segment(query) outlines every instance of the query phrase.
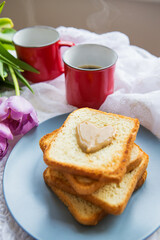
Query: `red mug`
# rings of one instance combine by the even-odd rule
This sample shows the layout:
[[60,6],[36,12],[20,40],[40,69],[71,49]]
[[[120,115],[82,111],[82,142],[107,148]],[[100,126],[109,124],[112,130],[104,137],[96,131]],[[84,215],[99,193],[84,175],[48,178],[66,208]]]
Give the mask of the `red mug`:
[[78,107],[88,107],[98,109],[102,104],[105,101],[106,97],[114,91],[114,74],[116,62],[118,58],[116,52],[109,48],[101,45],[95,44],[83,44],[74,46],[66,51],[63,55],[64,66],[65,70],[65,78],[66,94],[67,102],[71,105]]
[[13,38],[13,42],[15,46],[17,57],[21,60],[29,64],[35,68],[40,72],[39,74],[27,71],[23,71],[23,75],[26,79],[35,83],[54,79],[60,75],[64,72],[64,67],[62,66],[62,62],[60,49],[62,46],[66,46],[70,47],[74,45],[74,43],[66,41],[61,41],[59,34],[57,30],[51,27],[45,26],[34,26],[32,27],[25,28],[16,32]]

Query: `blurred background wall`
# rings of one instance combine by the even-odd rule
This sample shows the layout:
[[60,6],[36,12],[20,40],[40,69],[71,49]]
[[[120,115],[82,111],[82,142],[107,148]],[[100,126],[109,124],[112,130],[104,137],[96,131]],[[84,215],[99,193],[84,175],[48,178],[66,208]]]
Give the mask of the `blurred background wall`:
[[160,56],[160,0],[6,0],[6,4],[4,8],[1,16],[5,17],[9,17],[13,20],[16,30],[29,26],[36,25],[46,25],[54,27],[63,26],[68,26],[86,29],[99,33],[114,31],[120,31],[128,35],[132,45],[136,45],[145,49],[155,55]]

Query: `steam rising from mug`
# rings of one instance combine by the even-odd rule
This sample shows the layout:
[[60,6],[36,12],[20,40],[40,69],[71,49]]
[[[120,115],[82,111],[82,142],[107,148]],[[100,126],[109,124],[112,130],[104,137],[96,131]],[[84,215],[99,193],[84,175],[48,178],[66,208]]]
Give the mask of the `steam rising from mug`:
[[116,5],[114,1],[98,0],[92,0],[90,4],[91,4],[91,9],[95,9],[95,11],[93,12],[88,16],[86,20],[86,24],[88,28],[89,29],[95,32],[100,33],[104,32],[104,28],[107,31],[111,31],[113,27],[113,24],[118,21],[119,15],[120,17],[120,12]]

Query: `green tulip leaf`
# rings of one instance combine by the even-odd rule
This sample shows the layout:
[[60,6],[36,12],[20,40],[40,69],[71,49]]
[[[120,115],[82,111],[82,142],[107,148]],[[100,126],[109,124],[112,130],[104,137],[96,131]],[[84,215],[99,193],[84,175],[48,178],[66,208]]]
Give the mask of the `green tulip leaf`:
[[28,64],[16,58],[12,55],[5,49],[1,43],[0,44],[0,51],[1,55],[7,59],[15,65],[19,66],[20,69],[21,67],[21,69],[37,73],[38,73],[40,72]]
[[19,71],[15,70],[15,73],[17,77],[19,80],[20,81],[26,86],[29,88],[32,93],[34,93],[33,90],[27,80],[23,77]]
[[[17,58],[12,55],[9,51],[10,50],[15,50],[15,47],[13,43],[13,37],[16,31],[16,30],[13,29],[14,24],[10,18],[0,18],[0,89],[3,87],[8,88],[15,89],[15,91],[16,95],[20,95],[20,91],[21,89],[19,86],[19,81],[29,88],[32,93],[33,93],[33,91],[28,81],[22,76],[21,72],[25,70],[30,72],[39,73],[39,71],[25,62],[24,62]],[[0,13],[1,13],[5,4],[4,0],[0,5]],[[11,81],[8,80],[9,75],[11,77]]]
[[23,71],[24,70],[20,69],[20,67],[15,64],[11,61],[2,55],[0,53],[0,59],[3,63],[7,64],[7,65],[19,70]]
[[0,61],[0,75],[4,82],[5,79],[4,76],[4,73],[3,75],[4,71],[3,62]]
[[4,68],[4,66],[3,62],[0,61],[0,75],[4,82],[5,80],[5,79],[7,76],[8,75]]
[[19,96],[20,94],[20,90],[17,77],[16,76],[14,70],[11,66],[9,66],[9,70],[12,77],[13,82],[14,84],[16,96]]
[[15,52],[15,48],[13,44],[7,43],[2,43],[3,47],[7,50],[14,50]]
[[1,13],[5,4],[5,1],[3,1],[0,5],[0,13]]

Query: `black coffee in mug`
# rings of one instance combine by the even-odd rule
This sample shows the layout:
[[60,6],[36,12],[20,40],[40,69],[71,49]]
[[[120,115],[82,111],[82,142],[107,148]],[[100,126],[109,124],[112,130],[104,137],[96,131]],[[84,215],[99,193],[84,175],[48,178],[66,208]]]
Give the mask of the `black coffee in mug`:
[[100,66],[92,65],[82,65],[84,66],[79,66],[79,68],[86,69],[95,70],[96,69],[100,69],[101,67]]

